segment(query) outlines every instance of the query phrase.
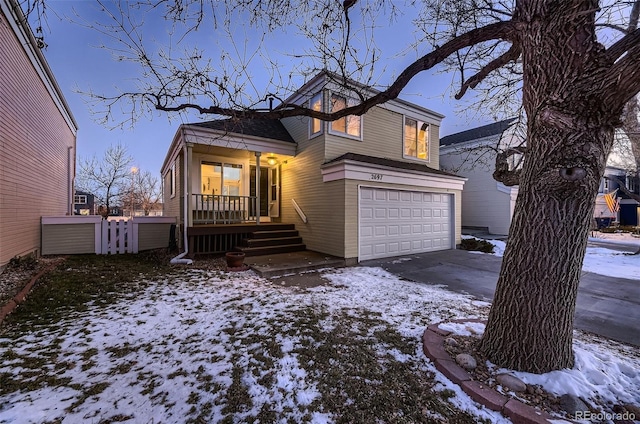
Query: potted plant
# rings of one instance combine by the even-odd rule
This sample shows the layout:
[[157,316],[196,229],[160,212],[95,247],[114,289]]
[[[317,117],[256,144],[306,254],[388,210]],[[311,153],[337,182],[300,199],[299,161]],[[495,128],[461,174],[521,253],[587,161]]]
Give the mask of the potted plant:
[[242,268],[244,264],[245,254],[244,252],[237,252],[226,252],[225,257],[227,264],[227,268],[231,269],[234,268]]

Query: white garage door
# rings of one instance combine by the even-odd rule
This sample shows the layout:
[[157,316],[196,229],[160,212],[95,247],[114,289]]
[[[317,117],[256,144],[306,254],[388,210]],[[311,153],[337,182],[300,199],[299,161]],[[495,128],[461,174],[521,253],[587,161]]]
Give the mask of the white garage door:
[[398,256],[408,254],[448,249],[452,248],[452,195],[448,194],[406,191],[362,187],[360,191],[359,218],[359,259],[362,260]]

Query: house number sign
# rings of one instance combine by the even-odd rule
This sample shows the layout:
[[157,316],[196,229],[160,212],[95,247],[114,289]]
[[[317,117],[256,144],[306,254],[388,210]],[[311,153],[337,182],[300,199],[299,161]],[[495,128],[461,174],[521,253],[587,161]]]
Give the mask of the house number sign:
[[383,174],[373,173],[370,176],[370,180],[372,180],[379,181],[383,179]]

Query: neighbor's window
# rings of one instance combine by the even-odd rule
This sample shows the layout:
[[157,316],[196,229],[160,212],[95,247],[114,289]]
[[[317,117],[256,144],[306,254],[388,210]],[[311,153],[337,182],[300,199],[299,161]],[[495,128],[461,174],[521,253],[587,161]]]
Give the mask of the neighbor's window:
[[74,203],[77,204],[86,204],[87,202],[87,196],[85,195],[75,195],[74,198]]
[[[322,132],[323,128],[323,123],[320,119],[312,118],[310,121],[310,136],[314,136]],[[323,93],[321,92],[311,98],[309,108],[315,111],[322,111],[323,109],[322,105]]]
[[429,160],[429,125],[430,124],[413,119],[405,117],[404,136],[404,156],[414,158],[425,160]]
[[172,165],[170,173],[170,185],[169,183],[170,189],[170,195],[171,197],[175,196],[176,192],[176,168],[175,161]]
[[[331,122],[331,128],[332,132],[340,133],[359,138],[361,137],[361,117],[356,115],[349,115]],[[335,112],[357,104],[355,100],[346,98],[332,93],[331,98],[331,112]]]

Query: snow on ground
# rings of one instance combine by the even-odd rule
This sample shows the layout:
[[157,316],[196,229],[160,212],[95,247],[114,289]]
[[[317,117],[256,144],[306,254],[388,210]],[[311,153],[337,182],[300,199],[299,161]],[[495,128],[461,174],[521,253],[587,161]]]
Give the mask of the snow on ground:
[[[70,313],[66,320],[49,326],[35,328],[16,339],[0,336],[0,379],[4,382],[20,381],[20,388],[0,397],[0,423],[38,423],[60,419],[65,423],[126,421],[131,422],[217,422],[230,418],[235,422],[245,422],[266,412],[298,422],[331,423],[337,418],[316,405],[320,400],[318,376],[305,365],[321,345],[314,337],[338,325],[344,315],[353,316],[355,325],[364,319],[379,321],[382,330],[393,329],[413,343],[412,353],[386,352],[382,344],[375,349],[422,373],[433,373],[438,382],[436,387],[454,394],[449,403],[491,422],[505,423],[509,421],[475,403],[457,387],[443,377],[421,351],[421,336],[426,325],[447,319],[484,316],[487,307],[466,296],[452,293],[440,288],[406,282],[379,268],[349,268],[329,271],[324,275],[331,283],[307,290],[279,286],[250,272],[231,274],[195,270],[151,284],[138,294],[108,306],[90,305],[86,311]],[[267,346],[256,342],[256,335],[266,335],[274,342]],[[231,405],[230,399],[237,399],[242,405]],[[263,417],[261,422],[275,422]],[[311,321],[316,315],[323,318]]]
[[[65,321],[46,327],[37,327],[16,339],[0,336],[0,376],[4,384],[14,376],[27,384],[0,397],[0,423],[37,423],[59,419],[66,423],[113,421],[145,422],[215,422],[231,417],[239,423],[268,411],[298,422],[331,423],[337,418],[316,405],[321,402],[318,375],[309,369],[301,354],[321,347],[314,333],[331,331],[347,315],[355,320],[374,318],[413,342],[413,355],[394,350],[388,353],[397,361],[436,376],[437,388],[456,394],[448,400],[458,408],[495,423],[510,422],[477,404],[435,369],[421,351],[421,336],[427,324],[459,318],[485,317],[488,304],[437,287],[406,282],[379,268],[356,267],[324,271],[328,284],[306,290],[279,286],[250,272],[232,274],[195,270],[154,282],[139,293],[110,306],[90,305],[86,311],[70,313]],[[640,403],[640,358],[625,347],[576,333],[576,368],[538,376],[518,374],[526,383],[541,384],[555,394],[569,393],[591,399],[596,396],[619,403]],[[638,257],[606,249],[588,247],[584,270],[638,279]],[[249,400],[241,407],[229,405],[229,392],[244,387]],[[255,335],[269,335],[274,345],[266,347],[255,341]],[[493,240],[497,256],[504,252],[504,242]],[[304,331],[299,328],[301,321],[309,325]],[[321,320],[305,322],[317,315]],[[375,346],[381,353],[386,346]]]
[[[640,280],[640,255],[632,255],[627,252],[623,252],[602,247],[596,247],[588,246],[583,263],[583,271],[619,278]],[[608,243],[623,243],[627,244],[632,243],[637,244],[640,248],[640,239],[633,238],[629,233],[624,234],[618,234],[606,239]],[[495,240],[489,239],[488,241],[494,245],[494,255],[499,256],[503,256],[506,242],[501,240]],[[606,240],[598,238],[593,240],[601,241]]]

